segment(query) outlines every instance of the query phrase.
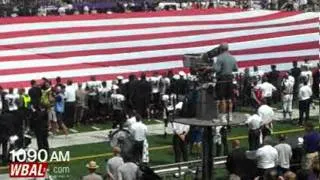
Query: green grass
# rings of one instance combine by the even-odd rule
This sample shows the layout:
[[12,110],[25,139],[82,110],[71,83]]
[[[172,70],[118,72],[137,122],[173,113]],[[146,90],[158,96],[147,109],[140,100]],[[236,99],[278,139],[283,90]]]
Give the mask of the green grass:
[[[63,167],[65,166],[70,168],[70,173],[68,173],[68,176],[58,176],[57,179],[62,180],[75,180],[88,173],[85,166],[90,160],[95,160],[100,167],[97,171],[104,175],[105,169],[105,160],[111,157],[111,146],[107,143],[94,143],[92,144],[78,145],[67,147],[56,148],[51,150],[70,151],[71,153],[71,157],[72,161],[67,163],[62,163],[50,164],[49,167],[51,169],[55,167]],[[173,151],[171,147],[164,148],[155,150],[150,150],[150,166],[156,165],[172,163],[174,162],[174,156]],[[152,136],[148,137],[149,144],[151,149],[155,147],[167,146],[172,144],[172,136],[169,135],[166,139],[162,136],[158,135],[159,136]],[[240,140],[243,147],[247,147],[248,145],[247,139],[245,139],[247,132],[247,127],[243,126],[241,127],[233,127],[229,136],[231,138],[241,136]],[[297,129],[298,127],[290,122],[275,122],[274,127],[274,132],[293,129]],[[222,180],[226,179],[226,175],[227,173],[225,169],[217,169],[215,172],[215,179]],[[91,127],[85,126],[75,128],[81,132],[92,131]],[[109,129],[110,124],[98,124],[94,126],[104,129]],[[303,135],[303,132],[297,132],[293,133],[287,135],[294,137]],[[318,117],[312,117],[311,120],[314,124],[318,126]],[[148,124],[150,123],[153,124],[159,122],[152,120],[150,121],[144,121]],[[0,174],[6,172],[6,170],[0,170]],[[101,155],[98,157],[92,157],[94,155]],[[193,156],[189,159],[197,158]],[[82,156],[91,156],[91,157],[84,157]],[[78,160],[74,160],[74,158],[78,158]],[[231,147],[228,148],[231,150]]]

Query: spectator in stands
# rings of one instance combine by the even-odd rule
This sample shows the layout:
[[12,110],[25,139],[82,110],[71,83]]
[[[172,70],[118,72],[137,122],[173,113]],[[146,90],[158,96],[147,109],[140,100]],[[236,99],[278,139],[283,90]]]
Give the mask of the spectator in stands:
[[253,115],[248,117],[246,124],[248,125],[249,131],[248,129],[248,134],[249,150],[252,151],[257,150],[260,146],[260,139],[261,131],[260,129],[263,122],[260,116],[256,114]]
[[268,78],[267,77],[263,77],[262,84],[259,84],[257,87],[262,90],[262,95],[263,99],[266,104],[271,105],[272,99],[274,96],[274,92],[277,91],[277,88],[272,84],[268,82]]
[[134,143],[135,156],[133,156],[137,158],[137,161],[135,162],[142,162],[143,150],[144,145],[144,141],[146,141],[146,139],[148,131],[147,127],[142,121],[142,119],[140,115],[136,115],[136,123],[133,123],[131,126],[131,132],[133,136],[135,142]]
[[290,160],[292,156],[292,150],[291,146],[287,143],[286,142],[286,136],[283,134],[282,133],[279,137],[279,144],[274,147],[278,152],[279,157],[277,165],[278,165],[278,174],[281,175],[282,175],[288,171],[289,171],[290,167]]
[[233,140],[232,143],[232,148],[233,148],[232,152],[228,155],[226,163],[226,167],[230,174],[233,174],[245,180],[248,179],[252,179],[254,176],[255,163],[251,160],[247,159],[246,155],[246,151],[244,148],[240,147],[240,141],[238,140]]
[[190,127],[189,125],[182,124],[174,122],[172,123],[173,137],[173,146],[175,158],[175,162],[181,162],[181,158],[184,161],[188,161],[187,145],[186,138],[187,135],[189,131]]
[[[312,94],[312,90],[308,84],[307,80],[304,80],[303,86],[301,87],[300,87],[298,95],[299,97],[299,125],[302,126],[303,122],[307,122],[309,119],[310,106]],[[305,114],[305,119],[304,117]]]
[[[277,66],[275,65],[271,65],[271,71],[267,74],[268,80],[276,89],[280,89],[280,82],[281,84],[280,77],[280,71],[277,70]],[[280,101],[280,92],[276,92],[272,94],[273,103],[275,103],[275,104]]]
[[118,171],[117,171],[120,166],[124,164],[123,159],[120,155],[121,151],[122,150],[118,147],[113,147],[113,157],[107,161],[106,169],[107,175],[107,179],[114,180],[118,180]]
[[68,80],[67,83],[67,85],[65,91],[65,100],[66,98],[65,105],[65,118],[66,126],[70,128],[72,128],[74,125],[74,116],[76,101],[76,89],[74,85],[73,84],[72,80]]
[[221,53],[217,58],[217,60],[214,67],[214,71],[216,72],[217,80],[216,88],[217,90],[218,106],[221,116],[221,121],[229,121],[229,119],[232,115],[232,93],[233,72],[239,71],[238,70],[238,68],[236,60],[229,52],[229,48],[228,44],[224,44],[220,45]]
[[289,115],[289,119],[292,120],[292,105],[293,97],[294,83],[294,78],[287,73],[284,75],[284,79],[282,80],[281,87],[282,100],[283,112],[283,119],[286,120],[287,114]]
[[139,176],[138,172],[139,168],[130,158],[125,156],[126,157],[123,157],[125,163],[120,166],[117,171],[118,171],[118,180],[138,180]]
[[293,98],[296,99],[298,98],[297,93],[298,95],[299,85],[299,79],[301,72],[300,67],[299,69],[297,61],[294,61],[293,63],[293,67],[290,71],[290,75],[293,76],[295,81],[293,82],[295,82],[294,85],[294,94]]
[[256,151],[256,155],[258,171],[257,175],[259,176],[263,176],[266,173],[271,171],[275,168],[278,161],[278,154],[277,150],[273,147],[272,146],[272,140],[270,136],[268,136],[264,139],[263,146]]
[[82,177],[82,180],[103,180],[102,176],[96,173],[96,169],[100,167],[96,164],[96,162],[95,161],[91,161],[85,166],[88,168],[89,172],[89,174],[85,176]]
[[307,122],[305,125],[305,134],[303,138],[304,140],[304,149],[306,153],[304,159],[304,164],[302,164],[302,168],[309,170],[311,170],[312,164],[317,158],[318,160],[318,152],[320,149],[320,134],[314,130],[314,127],[312,123],[311,122]]

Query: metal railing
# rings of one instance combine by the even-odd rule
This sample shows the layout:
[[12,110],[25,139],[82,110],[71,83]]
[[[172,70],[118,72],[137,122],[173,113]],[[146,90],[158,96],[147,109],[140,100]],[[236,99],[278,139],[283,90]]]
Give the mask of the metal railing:
[[[201,158],[197,160],[195,160],[184,162],[175,163],[162,165],[153,166],[151,167],[154,171],[157,174],[164,180],[178,177],[181,179],[188,179],[192,178],[192,179],[196,177],[201,176],[202,162]],[[215,157],[214,160],[214,168],[225,168],[225,164],[226,162],[227,156],[223,156],[219,157]]]

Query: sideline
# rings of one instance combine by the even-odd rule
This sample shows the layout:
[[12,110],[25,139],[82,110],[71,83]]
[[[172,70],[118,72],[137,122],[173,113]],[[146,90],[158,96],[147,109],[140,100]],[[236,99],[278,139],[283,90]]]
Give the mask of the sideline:
[[[113,154],[111,153],[103,153],[99,154],[93,155],[82,156],[71,158],[70,157],[70,162],[80,160],[82,160],[96,158],[110,156]],[[296,129],[286,130],[274,132],[273,131],[272,135],[285,134],[300,132],[304,131],[304,129],[303,128],[300,128]],[[165,145],[167,146],[163,146],[153,147],[149,148],[149,151],[161,150],[170,148],[173,146],[169,145]],[[235,136],[237,137],[232,137],[228,138],[228,141],[237,139],[242,140],[242,139],[246,139],[249,137],[247,136]],[[1,165],[0,170],[5,170],[9,167],[3,166],[2,167]],[[53,164],[60,163],[58,162],[53,162]],[[315,127],[315,129],[318,129],[320,127]]]

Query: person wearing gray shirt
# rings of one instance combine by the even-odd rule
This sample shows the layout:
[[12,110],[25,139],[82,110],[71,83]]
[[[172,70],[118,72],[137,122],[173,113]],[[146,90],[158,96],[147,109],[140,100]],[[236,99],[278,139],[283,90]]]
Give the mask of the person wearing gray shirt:
[[281,134],[279,137],[279,144],[274,147],[278,152],[279,157],[278,158],[278,168],[280,173],[283,174],[287,171],[289,170],[290,166],[290,160],[292,156],[292,149],[290,145],[285,142],[286,138],[285,135]]
[[136,180],[138,179],[137,175],[138,177],[138,167],[135,163],[131,162],[126,162],[118,168],[118,180]]
[[233,84],[233,72],[239,71],[238,70],[236,59],[229,53],[229,49],[228,44],[221,44],[220,47],[221,54],[218,56],[216,62],[214,66],[214,71],[216,74],[217,80],[216,87],[217,103],[221,116],[220,114],[220,118],[221,122],[232,121],[232,98],[234,85]]
[[114,157],[108,160],[106,168],[108,178],[111,180],[118,180],[118,168],[125,163],[120,155],[121,149],[118,147],[114,147],[113,149]]

